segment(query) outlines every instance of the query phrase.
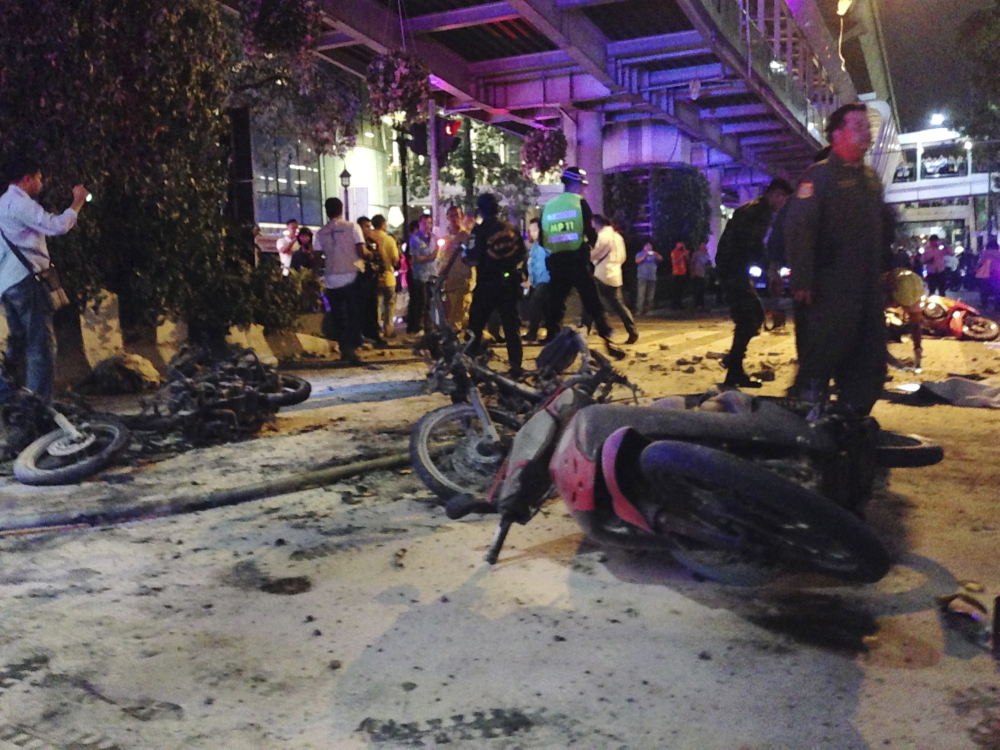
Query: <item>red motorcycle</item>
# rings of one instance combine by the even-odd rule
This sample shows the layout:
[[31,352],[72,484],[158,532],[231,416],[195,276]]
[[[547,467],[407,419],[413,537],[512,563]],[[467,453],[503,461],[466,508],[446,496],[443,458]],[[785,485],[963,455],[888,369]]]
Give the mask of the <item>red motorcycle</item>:
[[880,580],[891,567],[887,550],[856,513],[870,494],[878,467],[926,466],[942,460],[943,449],[923,438],[882,431],[874,419],[838,414],[833,404],[818,418],[809,413],[809,404],[749,396],[735,391],[712,396],[672,397],[649,407],[592,404],[589,394],[576,387],[561,388],[517,433],[485,499],[467,493],[450,497],[445,506],[449,518],[458,519],[470,513],[497,513],[501,517],[485,560],[495,564],[512,523],[527,524],[555,489],[587,536],[600,545],[666,552],[697,575],[731,584],[752,585],[764,583],[779,571],[815,571],[856,583]]
[[[921,299],[919,316],[922,332],[928,335],[945,336],[950,335],[960,340],[991,341],[1000,337],[1000,324],[983,316],[978,310],[959,300],[932,294]],[[885,312],[890,331],[908,334],[912,313],[900,307],[891,307]]]

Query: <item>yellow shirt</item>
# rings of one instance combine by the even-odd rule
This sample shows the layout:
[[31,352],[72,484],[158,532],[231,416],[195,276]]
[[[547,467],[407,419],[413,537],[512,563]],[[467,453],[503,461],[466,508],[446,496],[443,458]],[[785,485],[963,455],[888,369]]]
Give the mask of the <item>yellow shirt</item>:
[[400,257],[398,247],[394,238],[382,229],[372,229],[371,235],[381,255],[386,270],[379,279],[379,285],[383,287],[390,287],[394,288],[396,284],[394,268],[399,262]]

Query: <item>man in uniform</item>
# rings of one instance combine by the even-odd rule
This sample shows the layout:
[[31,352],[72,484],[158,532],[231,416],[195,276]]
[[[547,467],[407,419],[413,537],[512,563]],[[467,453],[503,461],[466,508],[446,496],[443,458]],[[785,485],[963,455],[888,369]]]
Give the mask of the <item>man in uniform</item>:
[[748,267],[755,262],[763,264],[764,248],[763,242],[774,214],[782,208],[794,190],[787,181],[779,178],[771,182],[762,196],[737,208],[720,238],[716,258],[717,275],[730,308],[731,317],[735,325],[733,339],[729,354],[722,361],[728,371],[723,385],[730,387],[760,387],[761,382],[745,373],[743,364],[749,341],[757,335],[765,319],[765,312],[752,281],[748,275]]
[[581,196],[584,186],[588,184],[585,172],[576,167],[569,167],[563,171],[561,179],[565,189],[562,194],[546,203],[542,211],[542,226],[546,242],[546,248],[551,253],[546,262],[550,274],[549,293],[546,317],[547,341],[553,339],[560,331],[567,296],[574,287],[579,294],[585,315],[594,321],[598,334],[604,339],[607,352],[617,359],[624,359],[625,353],[610,342],[612,330],[606,318],[589,265],[591,248],[596,241],[597,235],[591,224],[593,214],[589,204]]
[[527,250],[523,239],[515,227],[498,217],[498,202],[493,194],[486,193],[479,196],[477,206],[482,222],[474,227],[468,239],[468,246],[463,261],[477,268],[477,278],[469,313],[468,329],[474,337],[473,350],[478,349],[487,321],[495,309],[499,315],[504,331],[511,376],[517,378],[523,374],[522,365],[523,350],[520,335],[520,321],[516,305],[520,298]]
[[887,354],[880,273],[888,267],[884,227],[887,218],[879,178],[862,161],[873,140],[865,104],[857,102],[842,106],[828,117],[827,134],[833,150],[828,158],[809,166],[789,204],[785,221],[785,246],[791,272],[791,287],[795,303],[796,337],[799,366],[792,393],[812,401],[822,400],[832,377],[837,381],[839,403],[862,415],[868,414],[882,391],[886,370]]

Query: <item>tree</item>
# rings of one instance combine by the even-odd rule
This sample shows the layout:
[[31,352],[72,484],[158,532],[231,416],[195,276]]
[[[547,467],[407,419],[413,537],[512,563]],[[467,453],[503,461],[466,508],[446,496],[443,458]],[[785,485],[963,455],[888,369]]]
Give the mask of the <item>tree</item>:
[[225,226],[220,209],[226,197],[229,132],[224,110],[233,102],[233,81],[242,80],[242,70],[234,70],[232,32],[225,27],[215,0],[34,0],[0,0],[4,23],[0,28],[0,132],[4,133],[8,153],[32,153],[43,160],[48,187],[42,199],[49,209],[64,209],[71,184],[83,181],[94,194],[75,231],[51,241],[51,251],[68,287],[82,300],[104,287],[120,295],[126,317],[150,322],[170,312],[188,321],[192,334],[220,338],[230,326],[259,321],[282,325],[295,312],[271,267],[254,267],[249,229]]

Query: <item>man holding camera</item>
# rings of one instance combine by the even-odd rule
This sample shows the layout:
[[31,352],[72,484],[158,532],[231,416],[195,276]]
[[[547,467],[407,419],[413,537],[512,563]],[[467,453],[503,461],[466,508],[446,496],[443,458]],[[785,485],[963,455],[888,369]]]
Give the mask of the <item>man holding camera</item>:
[[10,186],[0,198],[0,291],[9,331],[6,356],[7,364],[20,386],[25,386],[45,398],[50,397],[53,383],[56,343],[52,323],[54,311],[48,290],[36,276],[51,266],[45,237],[65,234],[75,226],[79,212],[90,194],[81,184],[72,188],[73,201],[70,207],[58,215],[49,214],[36,202],[44,184],[40,164],[27,156],[14,159],[5,172]]

